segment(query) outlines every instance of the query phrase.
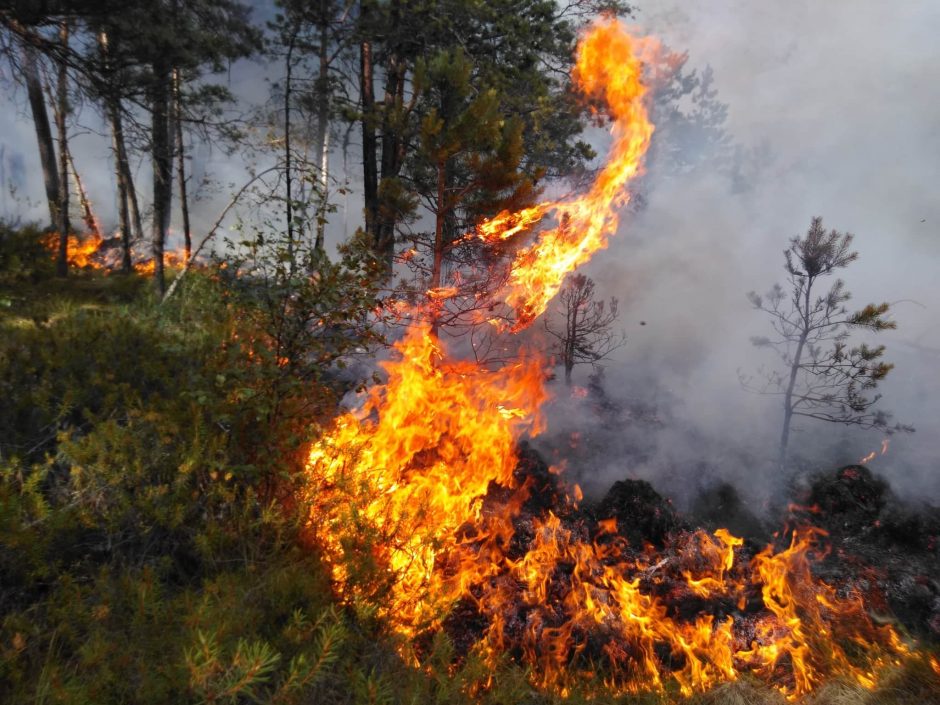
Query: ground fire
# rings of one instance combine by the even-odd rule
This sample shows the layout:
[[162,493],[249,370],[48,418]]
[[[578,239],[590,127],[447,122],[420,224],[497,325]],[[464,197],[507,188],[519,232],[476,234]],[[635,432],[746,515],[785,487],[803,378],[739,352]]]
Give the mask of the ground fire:
[[[106,239],[94,231],[84,235],[70,234],[67,243],[67,258],[69,266],[81,270],[94,270],[106,273],[120,270],[122,265],[122,245],[120,235]],[[132,267],[135,272],[142,275],[152,274],[155,268],[155,261],[149,253],[142,252],[147,248],[139,247],[132,247]],[[169,267],[181,267],[185,262],[185,252],[167,249],[164,253],[164,264]],[[44,243],[53,255],[57,252],[59,235],[55,233],[46,236]]]
[[[383,364],[388,381],[371,389],[359,409],[342,417],[311,449],[307,465],[311,526],[326,549],[337,591],[351,605],[371,600],[403,639],[402,653],[419,662],[430,638],[443,630],[464,654],[474,651],[493,662],[508,657],[528,667],[535,686],[563,695],[578,683],[599,677],[613,693],[673,689],[687,695],[751,673],[794,700],[834,676],[872,688],[880,671],[915,655],[894,624],[871,618],[866,600],[875,599],[856,586],[825,581],[813,571],[831,543],[826,530],[812,526],[814,512],[794,511],[791,523],[763,547],[720,527],[705,532],[666,522],[659,531],[637,530],[654,503],[630,501],[631,485],[622,485],[601,503],[585,503],[578,489],[526,447],[523,439],[544,429],[539,409],[547,397],[543,361],[527,355],[499,369],[451,359],[429,324],[414,326],[395,347],[397,357]],[[479,227],[477,236],[487,242],[532,238],[516,250],[502,298],[516,313],[513,332],[524,328],[543,312],[569,272],[589,259],[618,227],[617,209],[630,198],[625,186],[638,174],[654,129],[646,114],[642,55],[653,43],[632,38],[616,22],[600,22],[585,35],[579,49],[576,80],[583,93],[606,101],[614,118],[612,155],[586,194],[500,214]]]

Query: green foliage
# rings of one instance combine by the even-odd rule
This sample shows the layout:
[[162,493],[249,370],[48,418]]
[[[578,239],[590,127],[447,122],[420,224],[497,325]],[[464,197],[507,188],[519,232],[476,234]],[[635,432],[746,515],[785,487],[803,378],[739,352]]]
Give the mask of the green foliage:
[[252,362],[249,366],[221,371],[239,402],[247,402],[253,415],[242,430],[269,463],[289,462],[292,455],[309,439],[310,425],[326,420],[335,406],[336,395],[348,391],[340,376],[351,355],[361,354],[382,341],[372,326],[372,314],[376,306],[379,269],[364,238],[357,235],[339,249],[340,256],[334,263],[317,247],[303,241],[257,231],[235,247],[235,254],[218,270],[225,283],[225,303],[233,309],[233,323],[238,332],[233,344]]
[[[5,401],[0,407],[0,700],[7,702],[123,703],[242,702],[254,696],[267,702],[304,702],[335,675],[346,640],[346,618],[332,607],[328,579],[304,536],[305,514],[289,501],[300,465],[300,443],[312,434],[311,421],[331,414],[339,385],[329,374],[352,347],[364,344],[367,336],[357,336],[369,300],[368,260],[360,260],[354,243],[335,265],[320,259],[289,280],[277,273],[292,269],[275,261],[275,275],[225,279],[211,272],[193,272],[178,296],[162,307],[140,290],[138,277],[80,277],[9,289],[10,305],[0,312],[0,387]],[[327,332],[313,333],[320,318]]]
[[[420,124],[417,147],[406,162],[405,170],[416,193],[425,198],[432,212],[450,217],[455,211],[463,215],[455,227],[468,230],[482,215],[492,215],[505,208],[518,208],[535,195],[532,177],[521,170],[524,153],[522,136],[524,124],[521,119],[507,117],[501,110],[502,96],[497,88],[473,80],[474,65],[462,48],[439,52],[428,61],[419,60],[416,67],[415,88],[420,94],[419,109],[423,116]],[[438,169],[443,171],[446,191],[442,203],[437,192]]]
[[[403,193],[412,190],[420,201],[441,200],[435,178],[430,189],[409,162],[423,161],[429,134],[437,130],[434,112],[446,121],[455,116],[445,91],[421,90],[434,87],[425,75],[433,69],[440,75],[450,73],[455,82],[440,85],[458,96],[466,79],[473,88],[470,100],[483,96],[503,118],[508,148],[500,157],[532,182],[532,189],[541,178],[565,178],[585,174],[588,161],[595,155],[581,136],[592,108],[572,92],[570,77],[579,30],[602,13],[620,15],[630,13],[630,6],[618,0],[589,0],[585,2],[556,2],[549,0],[474,2],[455,0],[443,3],[372,2],[361,3],[352,38],[366,48],[372,64],[359,66],[382,78],[385,99],[363,96],[341,113],[363,125],[365,170],[366,226],[390,269],[392,264],[395,234],[407,236],[410,211],[401,211]],[[469,201],[475,187],[452,170],[445,184],[450,196]],[[482,192],[476,200],[483,210],[498,208],[494,202],[485,206]],[[381,145],[381,155],[371,142],[373,134]],[[490,129],[481,124],[480,133],[485,136]],[[428,208],[433,213],[443,210],[439,205]]]
[[[49,250],[43,242],[44,234],[34,226],[15,228],[4,222],[0,222],[0,288],[24,282],[35,282],[51,276],[54,272],[54,265]],[[12,302],[0,295],[0,306],[11,306]]]
[[[395,203],[391,219],[399,223],[399,240],[408,248],[404,259],[413,277],[401,287],[418,300],[428,288],[454,287],[463,295],[456,306],[452,301],[437,319],[452,330],[481,319],[476,310],[492,306],[491,294],[497,288],[491,280],[502,275],[493,267],[480,266],[482,262],[492,262],[498,254],[477,239],[461,237],[481,220],[505,209],[516,210],[530,204],[539,192],[535,182],[545,174],[541,168],[525,169],[524,119],[504,113],[505,101],[499,87],[488,82],[469,54],[460,47],[445,49],[415,62],[415,112],[421,116],[414,145],[405,158],[400,178],[383,180],[380,192],[384,204]],[[427,222],[428,228],[415,227],[414,222]],[[475,301],[470,311],[466,301]],[[422,212],[428,217],[419,219]]]

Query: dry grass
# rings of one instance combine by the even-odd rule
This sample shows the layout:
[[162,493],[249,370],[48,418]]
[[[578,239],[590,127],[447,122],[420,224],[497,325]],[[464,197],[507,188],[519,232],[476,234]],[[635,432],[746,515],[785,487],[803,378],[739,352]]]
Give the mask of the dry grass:
[[694,699],[689,705],[786,705],[786,700],[776,691],[771,689],[764,685],[747,680],[741,680],[723,684]]
[[804,700],[805,705],[868,705],[873,693],[856,684],[840,681],[834,681],[825,685],[815,693]]
[[[903,667],[882,674],[881,684],[875,690],[870,691],[854,683],[838,680],[830,682],[812,694],[797,701],[797,705],[940,705],[940,677],[931,669],[926,657],[909,659]],[[788,705],[781,694],[761,682],[745,678],[739,681],[723,684],[708,692],[680,702],[681,705]]]

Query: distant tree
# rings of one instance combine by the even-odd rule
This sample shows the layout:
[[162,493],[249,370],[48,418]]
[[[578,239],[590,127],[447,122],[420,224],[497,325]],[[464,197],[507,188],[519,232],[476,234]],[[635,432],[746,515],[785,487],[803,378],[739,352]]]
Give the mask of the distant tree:
[[887,319],[889,303],[869,304],[853,313],[845,305],[851,296],[842,280],[837,278],[827,290],[822,289],[821,279],[832,275],[857,259],[858,253],[851,250],[853,234],[824,230],[821,217],[814,217],[805,237],[791,239],[789,248],[784,251],[788,290],[776,284],[764,297],[750,291],[748,298],[754,307],[770,315],[774,336],[751,337],[753,345],[774,350],[783,364],[783,370],[761,371],[762,383],[756,386],[751,378],[742,377],[742,383],[750,390],[782,396],[784,412],[779,451],[779,465],[785,467],[792,421],[795,416],[893,432],[914,429],[898,424],[890,427],[891,414],[874,408],[881,395],[871,393],[894,366],[881,360],[885,346],[870,347],[863,343],[854,348],[847,345],[851,332],[860,329],[875,332],[896,328],[895,322]]
[[312,220],[315,245],[323,251],[329,203],[331,126],[341,97],[348,104],[347,90],[353,88],[348,74],[343,71],[345,64],[352,60],[354,45],[351,37],[354,24],[351,3],[338,0],[277,0],[278,14],[268,25],[270,31],[269,54],[283,64],[283,77],[272,85],[274,98],[278,104],[271,122],[279,134],[276,141],[282,153],[282,164],[286,225],[290,238],[303,238],[304,232],[293,232],[308,220],[305,214],[296,212],[315,207],[316,217]]
[[573,368],[577,365],[587,363],[595,365],[625,344],[626,336],[611,329],[618,315],[618,300],[612,297],[608,302],[595,299],[595,281],[582,274],[575,274],[570,277],[560,292],[554,314],[545,318],[544,323],[547,332],[557,341],[555,347],[565,371],[565,383],[570,386]]
[[[250,21],[252,6],[239,0],[131,0],[65,0],[55,3],[23,3],[12,10],[0,10],[0,27],[62,71],[69,70],[68,78],[105,105],[115,144],[119,190],[124,190],[134,215],[136,202],[123,141],[126,134],[121,119],[136,117],[123,107],[127,103],[149,114],[149,127],[141,130],[141,142],[151,155],[153,174],[152,229],[155,285],[161,294],[165,289],[163,255],[171,214],[174,156],[178,156],[177,169],[182,186],[186,180],[182,142],[182,123],[227,138],[235,133],[230,120],[219,119],[220,106],[232,98],[226,87],[206,79],[210,74],[222,72],[234,59],[247,57],[260,48],[261,32]],[[59,168],[60,201],[67,197],[67,182]],[[76,41],[69,43],[60,31],[67,24]]]
[[702,168],[712,172],[729,169],[734,152],[732,137],[726,129],[728,105],[720,101],[715,84],[714,71],[709,65],[700,70],[688,66],[689,55],[664,48],[651,66],[653,83],[656,88],[651,117],[656,127],[657,136],[647,156],[647,168],[659,170],[661,176],[670,177],[691,173]]
[[[171,214],[174,155],[183,160],[181,129],[176,127],[184,121],[209,129],[220,105],[232,98],[226,88],[206,80],[206,75],[222,71],[230,61],[249,56],[260,47],[260,32],[250,21],[251,7],[238,0],[201,0],[183,3],[178,0],[162,0],[158,2],[135,0],[122,11],[96,25],[99,31],[103,28],[112,38],[110,49],[112,60],[119,64],[125,62],[139,68],[128,87],[129,92],[142,98],[151,116],[149,142],[153,171],[152,241],[153,246],[155,285],[161,296],[165,290],[164,267],[164,250]],[[185,172],[177,167],[181,184],[185,184]]]
[[112,40],[107,30],[99,28],[96,39],[101,57],[100,73],[105,78],[104,85],[108,88],[103,92],[102,101],[110,130],[116,182],[118,191],[117,196],[118,209],[122,239],[122,270],[128,274],[132,268],[131,243],[133,239],[143,239],[142,221],[136,190],[128,156],[124,125],[120,74],[122,69],[112,60],[110,47]]

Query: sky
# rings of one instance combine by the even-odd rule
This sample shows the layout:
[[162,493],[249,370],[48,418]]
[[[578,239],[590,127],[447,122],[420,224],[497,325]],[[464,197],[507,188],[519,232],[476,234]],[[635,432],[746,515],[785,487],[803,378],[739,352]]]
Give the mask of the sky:
[[[759,500],[780,486],[770,461],[781,418],[778,401],[742,391],[737,374],[773,361],[749,345],[749,336],[768,333],[767,321],[750,309],[744,294],[783,281],[783,251],[790,237],[804,234],[812,216],[822,216],[826,226],[855,233],[859,260],[843,273],[854,303],[889,301],[899,329],[879,335],[896,367],[883,386],[883,406],[919,429],[913,434],[893,437],[889,453],[871,463],[902,496],[940,501],[940,325],[940,4],[934,0],[826,0],[677,2],[652,0],[641,4],[633,21],[640,32],[656,35],[674,51],[688,51],[690,67],[712,66],[719,99],[730,107],[726,127],[736,143],[768,154],[743,191],[734,192],[726,174],[705,168],[683,179],[650,173],[647,208],[625,219],[620,232],[587,268],[603,295],[618,297],[627,343],[605,367],[609,388],[624,399],[645,397],[654,389],[674,399],[675,425],[655,439],[661,451],[647,466],[624,468],[614,451],[596,472],[604,482],[624,476],[645,477],[664,492],[680,494],[689,486],[687,468],[703,457],[713,458],[708,475],[733,481]],[[42,187],[32,127],[21,94],[12,101],[6,88],[0,102],[0,179],[6,184],[0,197],[0,215],[42,218]],[[74,149],[87,186],[103,216],[113,218],[111,158],[93,110],[83,111]],[[821,465],[849,462],[881,445],[878,432],[860,434],[820,424],[798,428],[793,444],[813,451]],[[239,184],[245,173],[236,159],[202,149],[195,153],[196,178],[212,173],[221,183],[216,192],[205,191],[194,207],[196,230],[208,228],[228,199],[228,184]],[[226,77],[234,91],[248,100],[262,100],[268,91],[263,67],[240,62]],[[354,193],[341,198],[330,229],[334,240],[357,226],[359,205]],[[754,464],[741,462],[736,446],[747,447]]]

